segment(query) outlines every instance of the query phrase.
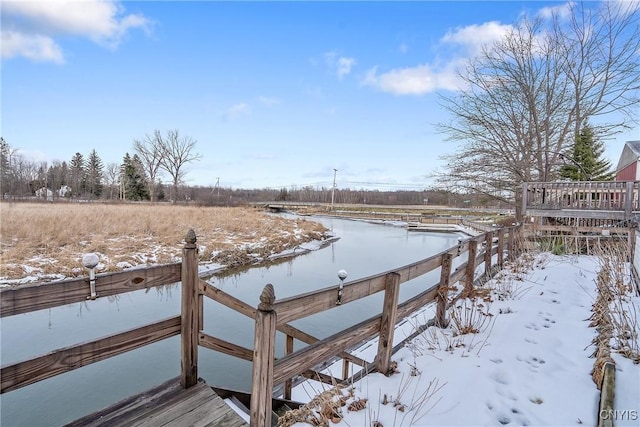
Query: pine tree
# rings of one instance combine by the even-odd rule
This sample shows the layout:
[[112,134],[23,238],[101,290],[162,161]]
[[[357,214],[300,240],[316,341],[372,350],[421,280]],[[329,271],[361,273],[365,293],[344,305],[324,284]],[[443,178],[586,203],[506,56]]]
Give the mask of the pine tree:
[[86,191],[93,196],[98,197],[102,194],[103,186],[102,182],[104,177],[103,171],[104,167],[102,161],[94,148],[89,155],[86,167]]
[[0,170],[1,174],[0,179],[0,196],[3,197],[5,192],[11,191],[12,166],[11,163],[11,148],[4,138],[0,137]]
[[149,196],[147,184],[143,166],[137,154],[132,157],[127,152],[123,159],[123,163],[121,167],[121,175],[120,180],[122,195],[125,199],[135,201],[148,200]]
[[611,171],[611,163],[602,157],[604,153],[605,149],[603,141],[599,140],[592,130],[591,126],[587,123],[576,138],[571,155],[564,156],[572,162],[563,166],[560,172],[560,176],[575,181],[609,181],[614,179],[615,173]]
[[72,188],[72,192],[74,196],[78,196],[84,193],[85,189],[85,179],[86,175],[85,162],[83,155],[78,152],[72,157],[69,167],[70,180],[70,184]]

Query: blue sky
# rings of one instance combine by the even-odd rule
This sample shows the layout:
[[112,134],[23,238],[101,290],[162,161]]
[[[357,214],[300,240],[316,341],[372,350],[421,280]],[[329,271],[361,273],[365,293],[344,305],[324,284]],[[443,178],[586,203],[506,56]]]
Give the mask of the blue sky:
[[[94,147],[105,163],[120,162],[126,152],[132,153],[132,142],[156,130],[176,129],[196,140],[201,160],[189,166],[186,181],[193,185],[214,185],[218,180],[223,187],[250,188],[331,185],[335,167],[338,187],[393,189],[423,189],[431,184],[426,175],[442,165],[438,157],[456,148],[435,131],[434,124],[448,119],[437,103],[437,93],[451,93],[455,86],[454,68],[475,53],[481,44],[493,40],[524,13],[535,15],[546,8],[562,6],[561,2],[456,1],[390,2],[106,2],[95,0],[72,2],[50,0],[46,2],[2,2],[2,137],[27,157],[38,161],[69,160],[76,151],[87,155]],[[625,140],[640,139],[640,127],[607,141],[607,156],[615,166]]]

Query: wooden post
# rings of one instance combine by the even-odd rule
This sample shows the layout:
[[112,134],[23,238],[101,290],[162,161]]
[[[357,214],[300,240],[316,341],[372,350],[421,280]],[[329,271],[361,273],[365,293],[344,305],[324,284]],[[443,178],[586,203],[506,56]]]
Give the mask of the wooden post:
[[[287,379],[289,380],[285,381],[283,394],[283,398],[287,400],[291,400],[292,386],[292,379]],[[285,350],[285,355],[289,355],[289,354],[293,353],[294,347],[294,339],[291,335],[286,335]]]
[[198,267],[196,237],[194,230],[190,229],[187,234],[185,240],[186,243],[183,250],[181,273],[182,292],[181,309],[181,372],[180,383],[183,388],[188,388],[196,384],[197,380],[199,316],[199,309],[198,298],[199,294],[198,281]]
[[500,268],[502,268],[502,267],[504,263],[504,236],[505,232],[504,228],[500,228],[498,231],[498,246],[497,261]]
[[347,380],[349,377],[349,362],[347,359],[343,359],[343,363],[342,378],[343,380]]
[[468,259],[466,269],[465,277],[464,298],[470,295],[473,289],[474,278],[475,274],[477,253],[478,241],[474,239],[469,240],[468,255]]
[[626,188],[625,211],[625,218],[626,220],[630,220],[632,215],[633,203],[633,196],[634,182],[629,180],[626,184]]
[[527,202],[527,195],[528,191],[527,184],[528,183],[524,182],[522,184],[522,207],[521,218],[518,218],[518,222],[526,216]]
[[492,251],[493,239],[493,233],[494,232],[490,231],[486,233],[485,240],[485,252],[484,256],[485,268],[485,274],[488,279],[491,274]]
[[274,357],[276,324],[276,313],[273,309],[275,298],[274,288],[271,284],[267,284],[262,292],[255,320],[254,351],[252,381],[252,393],[250,413],[250,427],[262,427],[271,425]]
[[204,303],[203,294],[199,292],[198,293],[198,331],[200,332],[204,330]]
[[393,340],[395,327],[400,285],[400,275],[396,273],[388,273],[385,279],[385,293],[383,306],[383,310],[380,327],[379,341],[378,350],[376,358],[376,369],[381,373],[388,376],[391,372],[390,371],[391,358],[393,349]]
[[451,271],[452,267],[452,256],[449,252],[442,255],[441,275],[439,284],[438,293],[436,298],[437,304],[436,311],[435,326],[442,328],[447,327],[446,314],[447,299],[449,288]]
[[514,260],[515,256],[515,227],[511,227],[510,229],[509,227],[508,238],[507,248],[508,254],[508,259],[512,261]]

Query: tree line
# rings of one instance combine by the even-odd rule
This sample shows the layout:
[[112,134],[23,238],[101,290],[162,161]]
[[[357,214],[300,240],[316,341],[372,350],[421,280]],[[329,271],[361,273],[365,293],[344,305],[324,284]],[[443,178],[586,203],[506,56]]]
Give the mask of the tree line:
[[[217,186],[186,186],[184,182],[186,164],[199,158],[193,151],[195,147],[195,139],[180,137],[177,131],[169,131],[165,136],[156,131],[133,143],[133,154],[126,152],[121,163],[104,163],[94,148],[87,155],[77,152],[67,161],[38,162],[28,159],[6,141],[0,137],[1,170],[0,187],[2,198],[14,200],[40,198],[44,200],[68,199],[73,200],[179,201],[208,206],[234,206],[265,202],[283,201],[319,203],[330,203],[333,195],[336,203],[372,205],[425,205],[425,210],[430,205],[469,207],[501,207],[483,194],[463,193],[437,189],[384,191],[360,189],[304,186],[300,187],[294,186],[284,188],[238,189]],[[159,176],[162,171],[167,172],[171,178],[171,186],[160,183]]]
[[[37,162],[27,158],[17,149],[13,148],[4,138],[0,137],[0,193],[3,199],[11,198],[15,199],[36,196],[50,201],[57,198],[97,200],[97,199],[141,201],[146,200],[154,201],[169,198],[175,202],[179,196],[178,192],[186,173],[185,165],[199,159],[200,155],[194,152],[197,141],[187,136],[181,136],[178,130],[170,130],[164,135],[157,130],[152,134],[133,142],[133,154],[126,152],[121,163],[109,163],[105,165],[95,149],[91,150],[86,156],[79,152],[75,153],[68,161]],[[169,175],[172,184],[166,196],[164,186],[159,179],[161,170]]]

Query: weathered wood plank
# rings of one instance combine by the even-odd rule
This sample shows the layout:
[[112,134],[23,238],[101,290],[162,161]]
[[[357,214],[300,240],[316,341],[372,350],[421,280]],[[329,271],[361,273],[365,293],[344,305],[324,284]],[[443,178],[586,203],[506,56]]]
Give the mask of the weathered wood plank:
[[199,295],[198,276],[198,262],[197,255],[196,236],[194,230],[190,228],[185,239],[186,242],[182,252],[181,283],[182,281],[181,304],[181,385],[184,388],[189,388],[197,383],[198,375],[198,348],[199,326],[198,299]]
[[[568,209],[542,209],[528,208],[526,214],[529,216],[541,217],[574,218],[583,218],[606,219],[625,220],[625,211],[601,210],[590,210]],[[638,213],[636,210],[631,213]]]
[[323,373],[312,370],[308,370],[299,374],[308,379],[314,380],[325,384],[332,385],[340,384],[343,380],[339,379]]
[[[441,260],[439,253],[433,256],[426,259],[406,266],[393,271],[394,272],[400,275],[400,284],[405,282],[421,276],[432,271],[436,269],[440,266]],[[388,274],[388,272],[384,274]]]
[[275,362],[273,373],[273,384],[276,385],[283,383],[286,379],[291,378],[319,364],[333,356],[348,349],[353,346],[370,338],[378,333],[380,326],[380,322],[381,314],[362,322],[306,347],[290,355],[284,357]]
[[465,280],[464,289],[465,295],[470,295],[473,288],[473,284],[474,280],[478,250],[478,240],[473,240],[469,242],[468,259],[467,264],[465,268]]
[[276,321],[276,313],[274,309],[275,294],[272,284],[267,284],[261,293],[260,300],[255,320],[254,345],[254,356],[252,374],[252,396],[250,408],[250,427],[265,427],[271,418],[274,380],[274,368]]
[[412,298],[399,305],[398,308],[397,319],[403,319],[411,314],[418,309],[434,301],[437,295],[438,289],[439,284],[436,283],[429,288]]
[[251,361],[253,360],[253,352],[252,350],[209,335],[202,332],[199,335],[199,345],[200,345],[211,350],[221,352],[244,360]]
[[48,354],[25,361],[2,367],[0,372],[1,382],[1,388],[0,393],[5,393],[50,377],[82,367],[170,337],[180,334],[180,315],[151,324],[96,340],[56,350]]
[[[293,354],[294,350],[294,339],[291,335],[286,335],[285,348],[285,355]],[[283,395],[284,399],[290,400],[292,393],[292,383],[291,378],[285,382],[284,387]]]
[[551,225],[539,225],[535,227],[535,231],[546,231],[561,232],[573,234],[580,233],[597,233],[602,235],[603,232],[607,233],[611,235],[616,234],[628,234],[631,228],[621,227],[607,227],[585,226],[579,226],[575,227],[573,226]]
[[[0,317],[15,315],[85,301],[90,294],[88,277],[56,282],[21,285],[16,287],[0,289]],[[96,275],[96,290],[98,298],[116,295],[122,293],[180,282],[181,263],[135,269],[121,272],[100,274]]]
[[[204,281],[200,280],[200,290],[203,294],[216,301],[238,312],[254,319],[255,317],[256,309],[244,302],[232,296]],[[276,330],[307,344],[312,344],[320,340],[319,339],[288,324],[278,324]],[[347,353],[341,353],[339,356],[347,360],[360,366],[366,366],[368,362]]]
[[[274,309],[278,314],[278,325],[282,324],[318,313],[335,307],[338,293],[338,286],[332,287],[286,299],[276,302]],[[342,305],[376,293],[382,291],[385,283],[384,276],[377,276],[352,283],[344,284],[342,292]]]
[[378,349],[376,359],[376,366],[378,371],[386,375],[389,373],[393,346],[393,340],[396,321],[400,282],[399,283],[400,275],[395,273],[389,273],[386,278],[386,287],[381,321],[379,334]]
[[136,395],[128,397],[105,408],[77,419],[66,425],[65,427],[98,427],[108,425],[110,426],[131,425],[131,420],[153,407],[158,407],[178,394],[184,392],[179,383],[179,376],[166,381],[159,385]]
[[79,419],[67,425],[67,427],[99,427],[107,425],[116,427],[143,426],[204,426],[208,425],[215,426],[222,425],[232,427],[248,425],[207,385],[201,380],[194,386],[188,389],[181,388],[178,378],[174,378],[160,385],[135,396],[130,397],[109,407]]
[[446,315],[447,297],[449,289],[451,270],[452,265],[451,264],[452,258],[450,254],[444,254],[442,261],[441,273],[436,301],[437,305],[436,310],[436,318],[435,323],[437,327],[443,328],[447,326]]
[[[420,261],[395,269],[344,284],[342,295],[342,305],[380,292],[385,289],[385,276],[390,273],[400,274],[400,284],[437,269],[441,264],[441,256],[445,253],[451,253],[454,257],[457,256],[457,246]],[[275,309],[278,314],[278,325],[305,317],[333,308],[337,299],[338,285],[283,299],[275,303]]]
[[502,228],[498,230],[498,238],[497,253],[498,257],[497,262],[500,267],[502,267],[504,263],[504,252],[505,234],[505,230],[506,229]]
[[223,291],[202,280],[199,280],[199,284],[200,292],[211,299],[220,303],[252,319],[255,319],[256,310],[255,308],[239,299],[234,297]]
[[487,232],[485,235],[485,252],[484,250],[485,275],[489,275],[490,273],[492,257],[493,234],[492,232]]

